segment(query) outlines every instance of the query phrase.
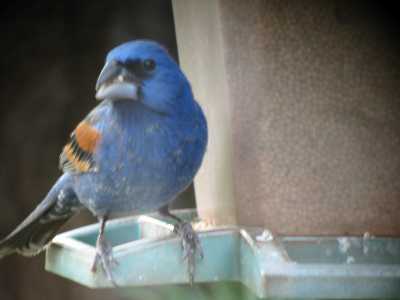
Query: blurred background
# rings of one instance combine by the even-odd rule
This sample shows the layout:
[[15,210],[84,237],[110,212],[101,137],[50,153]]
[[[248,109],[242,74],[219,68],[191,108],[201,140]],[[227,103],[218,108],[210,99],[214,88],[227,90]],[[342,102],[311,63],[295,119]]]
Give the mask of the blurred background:
[[[37,2],[15,1],[2,5],[0,19],[2,31],[0,53],[1,74],[0,83],[0,97],[2,105],[0,109],[0,204],[0,236],[4,237],[33,210],[61,173],[58,169],[58,156],[75,125],[97,104],[94,98],[94,86],[107,52],[119,43],[134,39],[154,39],[167,47],[173,57],[177,57],[176,43],[171,3],[163,0],[109,1],[57,1],[45,0]],[[92,291],[44,271],[44,254],[31,259],[15,255],[0,261],[0,300],[39,299],[118,299],[122,297],[106,291]],[[65,229],[96,222],[88,212],[83,212],[70,221]],[[175,207],[194,207],[193,189],[191,188],[175,203]]]

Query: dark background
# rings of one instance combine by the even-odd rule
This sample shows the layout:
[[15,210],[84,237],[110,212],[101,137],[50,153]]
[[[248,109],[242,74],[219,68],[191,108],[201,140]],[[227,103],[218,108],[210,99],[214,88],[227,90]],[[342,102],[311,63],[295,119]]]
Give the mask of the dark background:
[[[47,0],[30,3],[19,1],[2,4],[1,12],[0,83],[0,144],[0,239],[8,234],[17,224],[23,220],[40,201],[61,173],[58,169],[58,160],[59,154],[70,133],[81,119],[97,104],[94,98],[94,87],[98,74],[102,67],[106,53],[119,43],[138,38],[154,39],[167,47],[176,59],[177,54],[171,2],[163,0],[129,1],[55,1]],[[114,299],[111,291],[92,291],[44,271],[44,254],[34,258],[26,258],[14,255],[0,261],[0,300],[39,299]],[[69,221],[67,228],[88,224],[96,221],[86,211]],[[192,187],[181,200],[179,206],[194,206]]]

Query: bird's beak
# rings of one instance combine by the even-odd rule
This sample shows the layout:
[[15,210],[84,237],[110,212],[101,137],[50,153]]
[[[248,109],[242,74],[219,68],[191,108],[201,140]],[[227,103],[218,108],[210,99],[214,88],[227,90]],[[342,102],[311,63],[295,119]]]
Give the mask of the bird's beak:
[[138,100],[138,83],[136,79],[135,81],[135,76],[120,63],[116,61],[111,61],[106,63],[101,72],[97,81],[96,86],[96,94],[95,96],[97,100],[110,99],[114,100],[123,99]]

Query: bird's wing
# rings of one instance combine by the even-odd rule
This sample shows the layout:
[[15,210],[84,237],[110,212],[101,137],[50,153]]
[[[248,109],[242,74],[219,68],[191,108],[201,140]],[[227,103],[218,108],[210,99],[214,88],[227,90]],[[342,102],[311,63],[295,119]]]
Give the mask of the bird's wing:
[[93,155],[101,139],[101,132],[96,128],[96,124],[98,121],[98,110],[95,110],[90,114],[81,122],[77,126],[70,136],[70,140],[63,149],[60,155],[59,165],[61,170],[66,173],[83,173],[96,171],[96,164]]
[[82,206],[72,188],[72,183],[71,176],[65,173],[57,182],[49,192],[45,198],[27,218],[12,232],[5,238],[0,241],[0,259],[5,256],[9,255],[16,252],[25,256],[32,256],[37,254],[43,250],[56,234],[62,225],[78,211]]

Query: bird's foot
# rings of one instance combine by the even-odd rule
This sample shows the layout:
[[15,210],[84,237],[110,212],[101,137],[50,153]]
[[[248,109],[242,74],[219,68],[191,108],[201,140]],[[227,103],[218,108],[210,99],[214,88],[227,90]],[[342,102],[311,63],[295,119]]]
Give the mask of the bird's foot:
[[107,277],[107,279],[111,282],[113,286],[117,286],[112,274],[112,268],[118,265],[118,262],[114,259],[112,251],[112,245],[102,236],[97,240],[96,247],[96,254],[91,270],[92,272],[96,272],[98,263]]
[[189,222],[181,222],[176,224],[174,228],[174,232],[181,238],[181,242],[183,254],[183,259],[187,264],[187,270],[189,278],[189,281],[191,285],[193,284],[196,264],[196,255],[197,253],[202,260],[204,256],[203,251],[197,233],[193,229]]

